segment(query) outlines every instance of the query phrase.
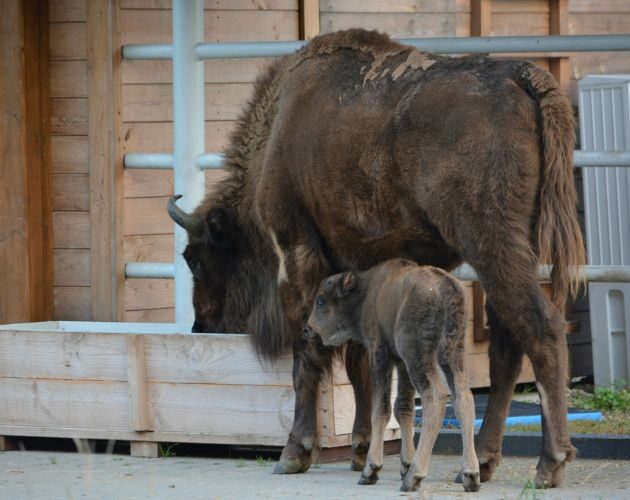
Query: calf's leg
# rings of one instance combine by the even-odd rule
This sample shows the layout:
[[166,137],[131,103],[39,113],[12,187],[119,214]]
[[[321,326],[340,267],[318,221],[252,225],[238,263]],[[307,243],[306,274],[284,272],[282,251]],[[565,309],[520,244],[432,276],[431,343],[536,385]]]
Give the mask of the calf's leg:
[[367,453],[370,443],[371,426],[372,388],[369,372],[369,364],[367,350],[363,345],[350,341],[346,347],[346,370],[353,389],[356,404],[355,416],[352,433],[352,455],[351,470],[360,471],[365,467]]
[[470,492],[478,491],[480,487],[480,481],[479,464],[474,445],[474,425],[475,409],[473,396],[468,386],[463,368],[463,352],[459,358],[449,366],[442,367],[448,382],[456,415],[459,422],[462,436],[463,458],[461,477],[465,491]]
[[421,397],[423,413],[420,439],[411,465],[402,482],[401,491],[415,491],[419,489],[422,481],[427,475],[432,450],[443,422],[445,410],[445,403],[448,392],[437,373],[436,367],[432,366],[427,373],[417,372],[409,374]]
[[398,391],[396,400],[394,406],[394,415],[400,426],[401,438],[401,450],[400,454],[401,464],[401,478],[404,478],[412,462],[415,451],[414,438],[415,402],[415,388],[412,383],[405,366],[403,362],[396,363],[398,375]]
[[372,407],[372,416],[371,420],[372,430],[367,459],[358,484],[365,485],[375,484],[378,479],[378,474],[383,464],[384,431],[391,414],[391,385],[393,366],[393,362],[390,351],[386,345],[382,344],[374,352],[370,352],[370,364],[373,390]]

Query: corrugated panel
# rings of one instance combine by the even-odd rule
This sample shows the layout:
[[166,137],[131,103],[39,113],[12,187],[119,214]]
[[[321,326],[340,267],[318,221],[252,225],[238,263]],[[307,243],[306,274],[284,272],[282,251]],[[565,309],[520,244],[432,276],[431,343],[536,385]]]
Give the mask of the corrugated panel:
[[[587,251],[589,264],[598,265],[630,265],[630,169],[625,167],[609,168],[584,168],[583,172]],[[591,151],[619,151],[630,150],[630,126],[629,122],[630,110],[629,103],[630,75],[595,76],[587,77],[580,83],[580,125],[582,150]]]

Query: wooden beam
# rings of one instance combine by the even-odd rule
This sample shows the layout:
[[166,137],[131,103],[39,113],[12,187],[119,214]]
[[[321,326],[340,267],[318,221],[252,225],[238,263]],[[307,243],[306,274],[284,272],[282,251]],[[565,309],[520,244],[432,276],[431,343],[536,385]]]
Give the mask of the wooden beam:
[[149,406],[146,371],[144,335],[127,335],[128,359],[128,377],[129,399],[130,430],[140,432],[153,430]]
[[489,36],[491,33],[491,0],[471,0],[471,36]]
[[122,314],[119,304],[123,280],[121,256],[122,240],[119,236],[120,228],[121,173],[120,164],[117,160],[118,102],[117,81],[120,63],[119,48],[115,44],[117,3],[109,0],[88,1],[87,18],[88,105],[88,130],[90,189],[91,302],[93,320],[114,321]]
[[320,4],[319,0],[300,0],[299,5],[299,27],[300,39],[308,40],[320,34]]
[[42,320],[50,316],[52,291],[47,239],[49,225],[47,196],[48,192],[46,158],[43,153],[46,142],[47,128],[46,67],[48,63],[46,23],[47,3],[33,0],[11,0],[3,5],[3,15],[0,21],[0,70],[2,75],[12,75],[0,80],[0,114],[3,126],[0,130],[0,258],[0,323]]
[[[568,34],[569,17],[568,0],[549,0],[550,14],[550,22],[549,35],[564,35]],[[568,56],[562,57],[553,57],[549,59],[550,71],[554,76],[564,91],[568,93],[568,88],[570,80],[570,61]]]

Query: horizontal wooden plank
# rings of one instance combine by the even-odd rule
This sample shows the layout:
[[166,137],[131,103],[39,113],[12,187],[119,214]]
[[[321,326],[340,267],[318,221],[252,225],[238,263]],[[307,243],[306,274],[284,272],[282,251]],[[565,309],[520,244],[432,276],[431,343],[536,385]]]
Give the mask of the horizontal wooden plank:
[[[351,434],[355,415],[355,401],[352,386],[348,385],[337,385],[333,387],[334,409],[334,427],[336,435]],[[398,429],[398,424],[392,412],[389,421],[386,427],[388,429]],[[393,380],[392,387],[391,397],[392,411],[397,392],[396,388],[397,382]]]
[[87,62],[83,60],[75,61],[52,61],[50,64],[50,94],[52,98],[62,98],[87,97]]
[[[0,435],[7,436],[19,436],[90,439],[159,442],[193,443],[272,446],[283,446],[286,442],[286,433],[281,435],[259,434],[251,434],[245,431],[234,434],[220,434],[172,432],[137,432],[91,428],[87,429],[81,428],[69,428],[49,426],[5,425],[0,423]],[[350,444],[350,436],[344,436],[346,442],[337,443],[330,445],[323,443],[321,447],[338,446],[346,446]]]
[[[262,1],[258,0],[205,0],[204,5],[204,10],[298,10],[298,0],[266,0]],[[120,5],[121,9],[172,9],[172,0],[121,0]]]
[[161,384],[149,383],[150,405],[155,431],[168,432],[236,434],[245,431],[250,434],[274,435],[289,434],[293,420],[294,394],[292,387],[272,386],[219,386],[200,384]]
[[491,9],[493,14],[498,13],[509,13],[513,14],[522,13],[549,13],[550,7],[549,8],[550,0],[493,0],[491,3]]
[[51,99],[51,123],[50,130],[52,135],[63,135],[86,136],[88,132],[88,103],[86,98],[72,98],[68,99]]
[[147,380],[151,382],[161,382],[232,385],[275,386],[293,387],[292,376],[292,358],[289,354],[277,360],[272,364],[259,362],[252,348],[248,337],[227,335],[208,337],[192,335],[145,335],[145,352]]
[[[127,122],[158,122],[173,121],[173,111],[172,84],[140,84],[138,85],[123,85],[122,90],[122,121]],[[234,120],[239,117],[246,102],[251,97],[252,89],[252,84],[205,84],[205,118],[213,120]]]
[[405,0],[393,2],[389,0],[320,0],[320,12],[325,13],[437,13],[470,12],[470,0]]
[[87,249],[55,249],[53,252],[53,286],[74,286],[85,287],[90,286],[90,251]]
[[89,174],[53,174],[52,178],[53,196],[53,211],[89,211]]
[[568,3],[569,12],[572,13],[576,12],[585,13],[601,13],[605,12],[610,13],[615,13],[630,12],[630,2],[627,0],[607,0],[603,1],[583,0],[569,0]]
[[54,315],[55,319],[64,320],[81,320],[88,321],[92,319],[91,314],[91,304],[90,287],[53,287],[54,305]]
[[117,430],[127,430],[129,425],[127,382],[100,382],[84,381],[0,378],[0,399],[7,404],[0,405],[0,422],[4,425],[16,425],[47,426],[73,428],[94,428]]
[[86,37],[86,23],[82,22],[65,22],[61,23],[51,23],[49,27],[50,49],[50,56],[51,60],[77,60],[86,59],[87,52]]
[[49,21],[54,23],[65,22],[82,22],[86,21],[87,15],[87,2],[84,0],[49,0]]
[[157,197],[155,198],[130,198],[125,201],[125,208],[123,216],[123,231],[125,236],[130,235],[159,234],[167,234],[173,231],[173,222],[169,217],[166,210],[168,197]]
[[123,192],[125,198],[140,198],[144,197],[169,196],[173,194],[173,172],[170,170],[148,169],[125,169],[123,176]]
[[546,13],[528,13],[516,15],[505,12],[492,13],[491,20],[491,36],[545,35],[549,33],[549,15]]
[[[172,121],[167,122],[143,123],[128,123],[122,125],[123,133],[123,141],[122,145],[124,153],[135,152],[167,152],[169,153],[173,151],[173,132]],[[229,135],[234,126],[234,122],[230,121],[205,121],[205,147],[207,152],[222,152],[227,145]]]
[[626,52],[610,52],[608,53],[580,53],[571,58],[572,70],[572,79],[578,80],[589,74],[617,74],[630,73],[630,53]]
[[53,173],[87,173],[89,164],[88,143],[87,137],[77,136],[52,136],[50,141],[51,147],[51,164]]
[[[465,365],[467,380],[470,388],[475,388],[490,387],[489,368],[489,363],[487,354],[471,354],[466,356]],[[533,382],[535,379],[529,358],[525,356],[521,373],[518,379],[518,383]]]
[[174,307],[174,284],[173,280],[165,279],[129,279],[125,280],[124,310],[136,310],[157,309],[170,308]]
[[[242,59],[207,59],[204,64],[205,74],[205,82],[210,83],[253,83],[262,71],[273,59]],[[121,80],[123,84],[172,83],[172,62],[168,60],[123,60],[121,67]]]
[[160,234],[158,235],[135,235],[125,236],[123,242],[123,253],[125,262],[173,262],[174,256],[173,234]]
[[174,308],[165,308],[161,309],[138,310],[130,311],[124,311],[123,316],[123,321],[136,322],[150,322],[173,323],[175,318],[175,312]]
[[630,14],[626,13],[620,13],[616,14],[591,12],[592,13],[571,13],[569,16],[569,34],[626,34],[630,33]]
[[47,332],[26,333],[22,332],[0,332],[0,378],[70,379],[88,381],[127,381],[127,345],[124,335]]
[[52,216],[53,224],[53,248],[90,248],[89,212],[53,212]]
[[[294,40],[299,37],[297,11],[215,11],[210,15],[204,16],[204,27],[205,37],[206,42],[237,41]],[[120,10],[120,20],[121,44],[136,44],[171,43],[171,10]]]
[[458,14],[452,13],[425,13],[421,14],[393,13],[384,14],[380,13],[322,13],[320,17],[321,33],[325,33],[357,27],[367,29],[383,31],[396,38],[407,37],[439,37],[454,36],[459,32],[458,28],[463,29],[470,24],[470,15],[465,13]]

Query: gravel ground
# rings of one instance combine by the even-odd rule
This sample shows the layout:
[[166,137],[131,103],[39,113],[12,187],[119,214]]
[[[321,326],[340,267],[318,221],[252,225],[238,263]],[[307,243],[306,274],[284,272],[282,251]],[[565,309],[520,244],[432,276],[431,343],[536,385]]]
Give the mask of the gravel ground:
[[237,459],[172,457],[156,459],[142,459],[119,455],[14,451],[0,454],[0,497],[7,499],[207,499],[292,498],[351,499],[389,499],[405,497],[433,499],[450,498],[517,499],[630,499],[630,461],[579,460],[569,466],[566,486],[560,489],[535,492],[523,488],[533,474],[536,460],[531,458],[505,458],[493,481],[483,484],[480,493],[464,493],[460,485],[452,483],[460,462],[458,456],[433,456],[430,473],[420,493],[408,494],[399,492],[398,455],[387,457],[379,483],[373,486],[356,485],[359,473],[350,471],[347,462],[317,465],[305,474],[286,476],[272,475],[273,462]]

